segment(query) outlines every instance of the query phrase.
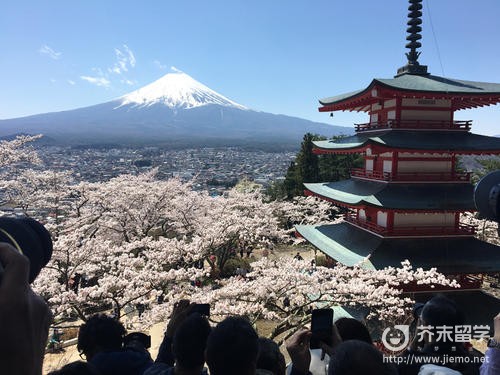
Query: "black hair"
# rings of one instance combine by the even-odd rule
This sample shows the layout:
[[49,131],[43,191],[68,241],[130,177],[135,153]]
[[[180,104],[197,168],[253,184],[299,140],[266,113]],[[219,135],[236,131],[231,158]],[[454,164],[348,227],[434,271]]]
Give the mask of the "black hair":
[[435,327],[440,326],[451,326],[462,325],[464,321],[464,317],[457,305],[456,302],[441,294],[438,294],[428,301],[423,307],[421,311],[421,317],[425,324]]
[[264,337],[260,337],[258,341],[259,347],[257,361],[257,368],[267,370],[271,372],[275,375],[281,375],[285,373],[286,369],[286,365],[285,360],[283,355],[280,351],[279,346],[272,340]]
[[76,361],[63,366],[61,369],[48,373],[48,375],[99,375],[99,372],[90,364],[86,362],[80,361]]
[[204,317],[197,313],[193,313],[184,320],[174,335],[172,348],[174,356],[177,362],[182,368],[189,369],[194,369],[204,364],[206,358],[204,358],[207,340],[211,330],[208,320]]
[[79,352],[85,354],[88,360],[99,351],[107,351],[120,350],[122,346],[123,338],[126,332],[124,326],[118,321],[104,314],[96,314],[89,319],[79,328],[77,348]]
[[369,344],[373,344],[373,342],[369,332],[366,326],[362,323],[356,319],[352,318],[343,317],[335,321],[335,325],[338,331],[342,341],[354,340],[358,340],[363,341]]
[[254,329],[248,320],[242,317],[236,316],[229,317],[220,322],[212,331],[207,341],[206,360],[210,370],[210,375],[223,375],[246,374],[255,372],[258,349],[258,336]]
[[373,375],[396,375],[397,371],[392,365],[383,362],[383,354],[373,346],[363,341],[355,340],[350,340],[340,344],[336,349],[334,354],[330,361],[328,375],[364,375],[368,374]]

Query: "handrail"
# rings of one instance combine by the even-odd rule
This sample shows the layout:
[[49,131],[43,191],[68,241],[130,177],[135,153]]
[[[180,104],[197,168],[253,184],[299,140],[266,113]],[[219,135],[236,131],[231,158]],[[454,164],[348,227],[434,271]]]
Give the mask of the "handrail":
[[355,225],[369,230],[382,235],[391,236],[439,235],[474,235],[476,228],[475,226],[459,222],[458,227],[452,226],[421,225],[407,226],[402,226],[391,228],[381,226],[373,222],[357,219],[353,213],[345,213],[344,220]]
[[[455,279],[460,285],[458,290],[469,289],[481,289],[483,282],[483,275],[465,274],[460,274],[458,275],[448,275],[451,279]],[[405,293],[411,292],[428,291],[429,289],[429,285],[423,284],[417,284],[417,282],[409,282],[411,283],[400,285]],[[432,288],[433,291],[457,290],[456,288],[449,286],[438,285],[434,285]]]
[[399,172],[395,175],[390,172],[385,172],[373,170],[368,170],[361,168],[353,168],[351,171],[351,177],[355,177],[372,179],[386,181],[453,181],[470,182],[471,172],[456,173],[446,172]]
[[429,129],[434,130],[438,129],[451,130],[457,130],[470,131],[472,124],[472,120],[449,121],[429,120],[389,120],[381,122],[374,122],[358,124],[354,124],[356,132],[384,129]]

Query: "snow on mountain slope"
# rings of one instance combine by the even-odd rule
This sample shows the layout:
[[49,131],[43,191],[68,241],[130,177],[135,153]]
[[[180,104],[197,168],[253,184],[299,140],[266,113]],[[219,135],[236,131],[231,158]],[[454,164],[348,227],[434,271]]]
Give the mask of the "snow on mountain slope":
[[167,74],[161,78],[154,82],[117,99],[121,102],[120,106],[131,105],[142,107],[146,107],[156,104],[163,104],[171,108],[177,108],[188,109],[203,106],[209,104],[214,104],[246,110],[247,108],[221,95],[182,72],[176,72]]

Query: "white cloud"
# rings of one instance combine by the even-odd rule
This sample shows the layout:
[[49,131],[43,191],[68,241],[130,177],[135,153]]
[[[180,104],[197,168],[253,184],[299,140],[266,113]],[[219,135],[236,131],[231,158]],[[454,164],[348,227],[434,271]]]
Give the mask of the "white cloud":
[[52,78],[50,80],[51,83],[56,83],[56,79]]
[[57,60],[61,57],[62,53],[63,52],[57,52],[55,51],[47,45],[42,45],[39,50],[39,53],[43,55],[43,54],[47,55],[51,58],[55,60]]
[[120,48],[115,48],[115,53],[117,60],[112,68],[108,68],[108,72],[120,75],[121,74],[128,71],[129,67],[134,68],[136,64],[136,60],[134,55],[127,45],[123,44],[123,50],[118,49]]
[[182,73],[184,72],[174,66],[171,66],[171,70],[174,72],[178,73]]
[[108,88],[110,86],[110,82],[107,78],[103,77],[82,76],[81,76],[80,77],[81,79],[86,81],[97,86],[104,87]]
[[74,85],[77,83],[75,81],[71,80],[67,80],[67,81],[70,85]]
[[133,53],[129,48],[127,45],[123,45],[128,55],[128,59],[129,63],[132,68],[135,67],[136,63],[136,61],[135,57]]
[[[80,78],[81,79],[97,86],[108,88],[111,86],[111,82],[118,83],[118,78],[120,83],[132,86],[137,84],[137,81],[125,77],[125,73],[130,72],[128,71],[136,66],[136,60],[134,54],[127,45],[123,44],[122,47],[114,49],[116,60],[113,66],[103,70],[103,69],[96,67],[92,67],[92,75],[81,75]],[[68,81],[72,85],[76,83]],[[119,78],[114,75],[123,76]]]
[[159,60],[154,60],[153,63],[161,70],[163,70],[167,68],[167,66],[162,64]]
[[129,85],[136,85],[137,83],[138,82],[134,80],[124,79],[119,82]]

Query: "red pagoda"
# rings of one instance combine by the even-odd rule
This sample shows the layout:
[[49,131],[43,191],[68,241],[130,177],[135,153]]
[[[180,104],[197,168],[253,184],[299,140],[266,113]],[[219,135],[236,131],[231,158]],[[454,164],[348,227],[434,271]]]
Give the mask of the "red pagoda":
[[455,111],[500,103],[500,84],[466,81],[435,76],[428,73],[427,67],[418,63],[421,34],[421,0],[410,0],[407,43],[408,64],[399,69],[395,77],[388,79],[374,79],[365,89],[320,100],[320,112],[348,111],[367,112],[370,122],[355,125],[355,135],[333,141],[314,141],[316,154],[336,154],[359,153],[364,156],[364,168],[352,170],[350,179],[343,181],[305,184],[306,193],[329,201],[348,210],[341,224],[314,226],[297,226],[298,233],[325,254],[348,266],[360,265],[365,268],[378,269],[390,266],[399,266],[407,258],[413,266],[428,269],[432,267],[459,280],[463,289],[476,290],[481,286],[480,275],[500,272],[500,247],[475,239],[475,227],[460,222],[460,214],[474,211],[473,190],[469,173],[458,172],[457,157],[464,155],[500,154],[500,138],[477,135],[470,132],[472,121],[458,121],[454,119]]

